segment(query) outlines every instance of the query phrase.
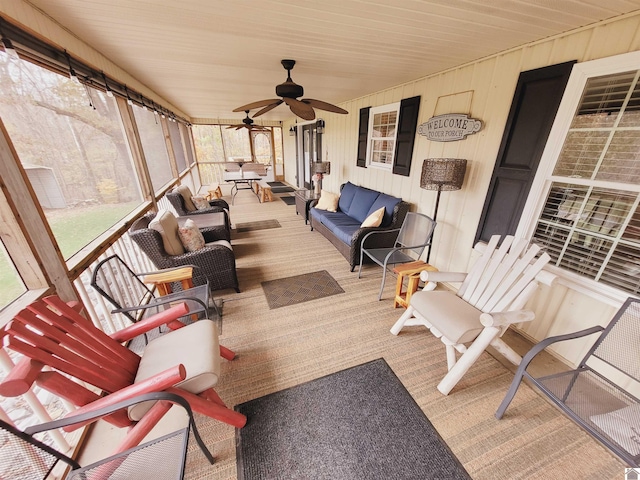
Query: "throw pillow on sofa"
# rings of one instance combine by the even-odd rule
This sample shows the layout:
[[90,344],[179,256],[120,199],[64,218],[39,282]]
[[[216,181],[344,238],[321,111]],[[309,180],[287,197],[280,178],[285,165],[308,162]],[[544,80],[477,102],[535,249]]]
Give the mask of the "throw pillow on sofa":
[[185,249],[189,252],[193,252],[202,249],[205,245],[204,237],[192,219],[188,219],[181,228],[179,226],[178,232],[180,239]]
[[339,199],[339,195],[323,190],[322,189],[320,198],[315,206],[316,209],[329,211],[330,212],[336,212],[337,210]]
[[381,225],[384,215],[385,211],[385,207],[382,207],[370,214],[361,224],[361,228],[370,227],[377,227]]
[[149,228],[157,231],[160,233],[163,243],[164,248],[167,254],[172,256],[184,254],[185,250],[178,234],[178,225],[176,217],[169,210],[160,210],[155,217],[149,224]]

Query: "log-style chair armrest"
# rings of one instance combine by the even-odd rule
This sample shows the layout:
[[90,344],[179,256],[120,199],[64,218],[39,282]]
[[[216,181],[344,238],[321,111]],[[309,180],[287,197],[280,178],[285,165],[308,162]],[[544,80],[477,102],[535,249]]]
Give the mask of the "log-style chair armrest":
[[504,327],[516,323],[532,321],[535,317],[535,312],[528,310],[519,310],[515,311],[500,312],[488,313],[484,313],[480,315],[480,321],[483,326],[488,327]]
[[447,272],[431,271],[423,270],[420,275],[420,279],[424,282],[450,282],[455,283],[462,282],[467,278],[467,273],[461,272]]
[[[174,321],[180,323],[177,319],[188,314],[189,310],[187,304],[183,302],[175,306],[139,321],[134,324],[129,326],[110,335],[110,337],[119,342],[125,342],[162,325],[169,324],[174,325]],[[155,304],[136,307],[133,308],[140,310],[145,308],[156,307],[156,302]]]

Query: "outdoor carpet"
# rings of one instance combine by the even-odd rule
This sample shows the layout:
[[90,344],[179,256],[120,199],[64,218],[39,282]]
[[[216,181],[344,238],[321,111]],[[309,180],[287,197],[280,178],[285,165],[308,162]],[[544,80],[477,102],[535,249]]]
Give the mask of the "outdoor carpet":
[[283,187],[288,186],[282,182],[277,181],[273,181],[271,182],[267,182],[268,185],[272,187]]
[[273,309],[321,298],[345,292],[338,283],[326,270],[267,281],[261,283],[269,308]]
[[319,478],[320,479],[467,479],[471,478],[386,362],[382,358],[237,405],[235,409],[249,417],[246,426],[235,431],[238,480]]
[[284,196],[282,197],[278,197],[288,205],[295,205],[295,197],[288,196]]
[[271,189],[273,194],[284,193],[293,192],[295,191],[292,187],[284,186],[282,187],[272,187]]
[[236,232],[240,233],[243,232],[266,229],[277,228],[281,227],[280,223],[274,219],[266,220],[252,222],[238,223],[236,225]]

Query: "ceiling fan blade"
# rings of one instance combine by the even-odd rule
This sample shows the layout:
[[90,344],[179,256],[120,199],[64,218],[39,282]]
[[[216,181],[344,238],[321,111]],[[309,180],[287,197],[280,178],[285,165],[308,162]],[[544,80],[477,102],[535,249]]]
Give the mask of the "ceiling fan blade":
[[277,100],[276,102],[269,105],[268,105],[256,113],[254,114],[254,118],[263,114],[271,110],[276,107],[282,103],[283,103],[283,100]]
[[276,102],[280,102],[281,104],[281,99],[266,99],[268,100],[264,100],[251,103],[237,108],[232,111],[234,112],[238,112],[250,110],[266,106]]
[[348,111],[329,103],[323,101],[312,99],[302,99],[302,102],[306,103],[310,105],[315,108],[335,113],[344,114],[348,114]]
[[315,120],[315,113],[311,105],[303,102],[296,99],[290,98],[285,97],[283,100],[290,108],[293,113],[299,117],[305,120]]

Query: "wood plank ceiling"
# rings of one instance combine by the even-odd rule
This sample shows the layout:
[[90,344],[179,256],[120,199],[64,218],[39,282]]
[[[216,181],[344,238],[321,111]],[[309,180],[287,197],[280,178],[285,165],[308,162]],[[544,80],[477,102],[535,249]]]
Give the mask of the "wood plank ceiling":
[[[427,0],[260,0],[29,0],[30,4],[41,10],[192,118],[241,118],[245,115],[231,113],[234,108],[258,100],[275,98],[275,86],[286,79],[286,72],[279,63],[288,57],[297,61],[291,78],[305,88],[305,96],[336,104],[447,69],[527,43],[640,9],[640,0]],[[261,118],[279,120],[292,117],[289,109],[282,104]]]

